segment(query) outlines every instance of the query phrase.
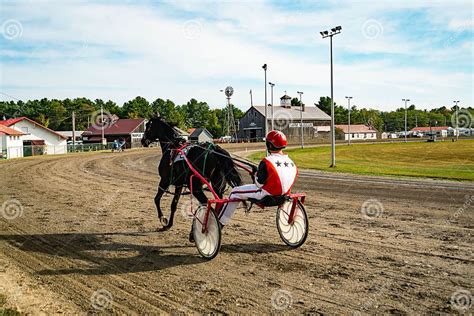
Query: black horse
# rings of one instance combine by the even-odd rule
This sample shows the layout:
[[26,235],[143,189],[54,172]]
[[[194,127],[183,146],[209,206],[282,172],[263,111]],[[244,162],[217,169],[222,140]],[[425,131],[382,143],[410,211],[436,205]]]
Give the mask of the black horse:
[[[152,142],[159,141],[162,151],[162,157],[158,167],[158,171],[161,178],[159,184],[157,193],[154,200],[156,205],[159,219],[164,226],[161,230],[166,230],[172,227],[174,216],[184,186],[190,187],[190,181],[192,181],[193,195],[201,204],[207,204],[207,198],[203,191],[203,185],[197,177],[191,177],[193,174],[187,164],[184,160],[175,161],[176,154],[176,149],[181,147],[186,141],[179,136],[174,128],[160,117],[154,117],[147,122],[144,135],[141,141],[144,147],[148,147]],[[242,184],[242,179],[229,153],[217,145],[210,143],[189,144],[186,156],[189,161],[196,170],[210,182],[217,195],[222,198],[226,185],[226,183],[233,187]],[[170,185],[175,185],[174,197],[171,206],[171,212],[169,220],[164,217],[160,205],[160,201],[164,193],[167,192]]]

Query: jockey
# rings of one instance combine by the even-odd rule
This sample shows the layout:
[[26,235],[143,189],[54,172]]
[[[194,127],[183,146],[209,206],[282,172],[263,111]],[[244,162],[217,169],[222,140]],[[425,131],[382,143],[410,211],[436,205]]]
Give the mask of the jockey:
[[[281,151],[287,146],[286,136],[282,132],[273,130],[268,133],[266,137],[266,145],[267,149],[270,154],[266,157],[262,159],[254,176],[255,183],[236,187],[233,188],[229,196],[230,199],[236,199],[245,200],[251,198],[259,200],[268,195],[276,196],[289,194],[298,174],[298,169],[292,160],[285,154]],[[229,202],[220,213],[219,220],[222,225],[227,225],[240,202]]]

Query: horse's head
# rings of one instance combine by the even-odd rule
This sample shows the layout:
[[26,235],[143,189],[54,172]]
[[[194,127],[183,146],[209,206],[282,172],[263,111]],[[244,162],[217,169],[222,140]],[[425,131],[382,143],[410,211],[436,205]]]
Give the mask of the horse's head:
[[173,128],[168,124],[160,117],[153,117],[146,123],[145,127],[145,131],[143,136],[141,142],[144,147],[148,147],[151,143],[158,140],[163,141],[167,141],[171,142],[176,138],[176,134]]

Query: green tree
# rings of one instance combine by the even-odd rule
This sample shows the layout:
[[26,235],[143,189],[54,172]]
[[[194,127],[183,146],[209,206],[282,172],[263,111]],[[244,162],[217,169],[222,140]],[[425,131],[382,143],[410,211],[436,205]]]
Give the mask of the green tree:
[[179,111],[183,118],[185,127],[188,128],[194,127],[192,128],[206,127],[209,121],[210,117],[210,110],[208,104],[205,102],[199,102],[193,98],[185,104],[179,107]]
[[148,118],[152,116],[152,109],[148,101],[144,98],[140,96],[138,96],[135,98],[123,104],[122,111],[124,117],[129,118]]
[[331,101],[330,97],[320,97],[319,102],[318,100],[317,106],[324,112],[329,115],[331,115]]
[[294,107],[300,107],[301,105],[301,103],[299,99],[295,97],[291,99],[291,106]]

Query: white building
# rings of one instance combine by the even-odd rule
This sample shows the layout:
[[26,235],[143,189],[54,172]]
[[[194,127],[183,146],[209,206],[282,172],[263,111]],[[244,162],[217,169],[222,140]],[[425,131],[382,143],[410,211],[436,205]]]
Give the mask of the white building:
[[[58,131],[56,132],[67,138],[68,142],[72,142],[73,135],[73,131]],[[75,131],[75,141],[77,142],[81,142],[82,140],[82,133],[85,131]]]
[[340,129],[343,131],[344,135],[344,140],[349,140],[349,138],[352,140],[373,140],[377,139],[377,131],[365,125],[357,124],[352,125],[352,123],[349,127],[349,125],[335,125],[336,129]]
[[21,145],[23,148],[23,156],[26,156],[42,154],[63,154],[67,153],[67,138],[64,136],[30,119],[26,117],[17,118],[0,121],[0,125],[6,126],[23,133]]
[[16,130],[0,124],[0,159],[6,159],[23,157],[23,137],[25,134]]
[[454,131],[451,127],[445,126],[434,126],[430,127],[416,127],[411,129],[409,133],[416,135],[420,134],[420,133],[424,136],[436,135],[438,137],[448,137],[448,132],[449,130]]
[[213,135],[205,128],[196,128],[194,129],[189,129],[190,135],[188,139],[193,142],[213,142]]
[[172,128],[178,133],[178,135],[187,141],[189,139],[190,133],[187,132],[182,130],[175,126],[175,127]]

